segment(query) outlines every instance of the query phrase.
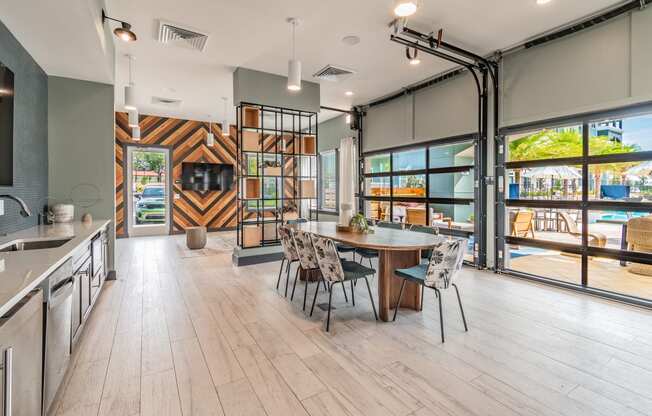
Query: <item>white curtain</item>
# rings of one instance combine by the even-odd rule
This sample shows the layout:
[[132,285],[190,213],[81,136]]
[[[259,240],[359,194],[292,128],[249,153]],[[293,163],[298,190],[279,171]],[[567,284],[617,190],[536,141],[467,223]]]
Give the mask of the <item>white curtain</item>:
[[357,177],[356,148],[354,139],[351,137],[341,139],[339,153],[340,160],[339,189],[339,224],[344,225],[349,225],[351,219],[354,214],[355,193]]

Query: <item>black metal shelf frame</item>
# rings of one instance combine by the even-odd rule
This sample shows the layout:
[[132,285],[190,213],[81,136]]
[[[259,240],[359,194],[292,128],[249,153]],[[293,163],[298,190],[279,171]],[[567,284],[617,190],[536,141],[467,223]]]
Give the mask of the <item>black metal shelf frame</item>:
[[[242,102],[236,108],[237,132],[236,148],[237,162],[236,198],[237,246],[245,248],[279,245],[278,227],[274,227],[273,235],[266,235],[266,224],[282,224],[285,220],[285,201],[295,201],[296,216],[318,219],[318,212],[312,210],[312,204],[319,205],[319,195],[316,189],[314,197],[304,197],[302,193],[301,180],[313,180],[316,187],[318,176],[317,165],[318,113],[275,106],[271,106],[247,102]],[[260,228],[261,238],[259,245],[244,246],[244,234],[245,226],[255,226]],[[244,150],[242,133],[247,131],[256,132],[259,136],[258,151]],[[258,180],[260,194],[258,198],[245,198],[244,181],[249,178]],[[252,108],[259,111],[258,118],[259,127],[244,125],[244,108]],[[280,175],[266,175],[265,159],[280,162]],[[275,180],[276,198],[266,198],[264,194],[264,185],[267,178]],[[304,153],[302,139],[306,136],[314,136],[315,153]],[[256,167],[256,175],[248,175],[248,155],[255,155]],[[279,141],[284,140],[290,136],[292,152],[287,152],[287,146],[280,147]],[[292,196],[285,196],[287,181],[292,183]],[[309,201],[308,213],[303,213],[302,201]],[[267,149],[265,147],[266,140],[272,136],[273,146]],[[285,164],[291,159],[291,171],[289,175]],[[305,170],[304,163],[307,163],[308,176],[300,174]],[[273,206],[264,206],[269,201],[274,201]],[[265,216],[266,212],[272,212],[273,216]],[[291,120],[287,124],[286,119]]]

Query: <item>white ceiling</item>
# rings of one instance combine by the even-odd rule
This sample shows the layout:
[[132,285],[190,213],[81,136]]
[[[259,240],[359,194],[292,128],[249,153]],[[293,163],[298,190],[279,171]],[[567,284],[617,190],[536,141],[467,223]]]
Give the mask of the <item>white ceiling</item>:
[[[347,109],[353,104],[362,104],[450,68],[451,64],[429,56],[423,56],[420,66],[408,66],[402,46],[389,41],[388,23],[392,18],[392,0],[230,0],[110,0],[108,11],[111,16],[130,22],[139,39],[134,43],[116,42],[116,109],[123,109],[123,86],[128,82],[127,52],[135,56],[135,84],[141,113],[205,120],[223,118],[223,96],[232,99],[232,71],[239,66],[285,75],[290,51],[290,29],[284,18],[291,16],[299,17],[302,23],[297,29],[297,57],[303,62],[303,79],[312,81],[312,74],[327,64],[343,65],[357,71],[356,75],[340,83],[321,82],[321,105]],[[481,54],[504,48],[622,1],[610,0],[552,0],[548,5],[538,6],[535,0],[421,0],[421,7],[409,26],[426,31],[444,28],[444,39]],[[46,71],[51,74],[108,82],[104,65],[92,62],[96,53],[84,36],[97,36],[97,25],[79,21],[90,17],[70,8],[81,8],[80,3],[96,4],[101,0],[59,0],[54,8],[48,0],[3,0],[0,4],[0,18],[26,47]],[[210,33],[204,53],[156,42],[158,18],[189,26]],[[151,96],[180,99],[184,101],[180,108],[168,108],[151,104]],[[360,36],[361,42],[354,46],[345,45],[340,39],[349,35]],[[352,98],[343,95],[348,89],[356,93]],[[78,29],[71,37],[70,23]]]

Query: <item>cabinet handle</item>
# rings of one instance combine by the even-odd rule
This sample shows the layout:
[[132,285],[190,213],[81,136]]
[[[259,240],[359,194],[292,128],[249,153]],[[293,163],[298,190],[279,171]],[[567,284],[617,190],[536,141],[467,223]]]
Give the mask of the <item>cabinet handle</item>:
[[13,349],[14,348],[10,347],[5,350],[4,355],[4,411],[3,416],[12,416],[12,395],[13,373]]

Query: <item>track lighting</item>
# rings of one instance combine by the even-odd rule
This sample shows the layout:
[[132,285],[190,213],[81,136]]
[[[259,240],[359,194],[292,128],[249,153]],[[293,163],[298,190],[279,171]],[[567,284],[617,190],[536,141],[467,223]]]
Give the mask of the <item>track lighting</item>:
[[420,64],[421,61],[418,57],[418,49],[414,48],[414,52],[412,55],[410,52],[410,48],[406,46],[406,56],[409,61],[410,65],[416,65]]
[[292,33],[291,52],[292,58],[288,62],[287,89],[291,91],[301,91],[301,61],[297,60],[296,61],[295,52],[296,35],[295,37],[296,26],[300,23],[298,19],[293,17],[290,17],[285,20],[292,26]]
[[106,15],[105,11],[102,9],[102,23],[104,24],[105,21],[108,20],[114,21],[120,23],[120,27],[117,27],[113,32],[116,37],[125,42],[129,42],[136,41],[137,37],[135,33],[131,30],[131,24],[117,19],[112,18]]
[[401,17],[407,17],[412,15],[417,12],[418,6],[418,0],[396,0],[395,3],[394,12],[396,16]]

